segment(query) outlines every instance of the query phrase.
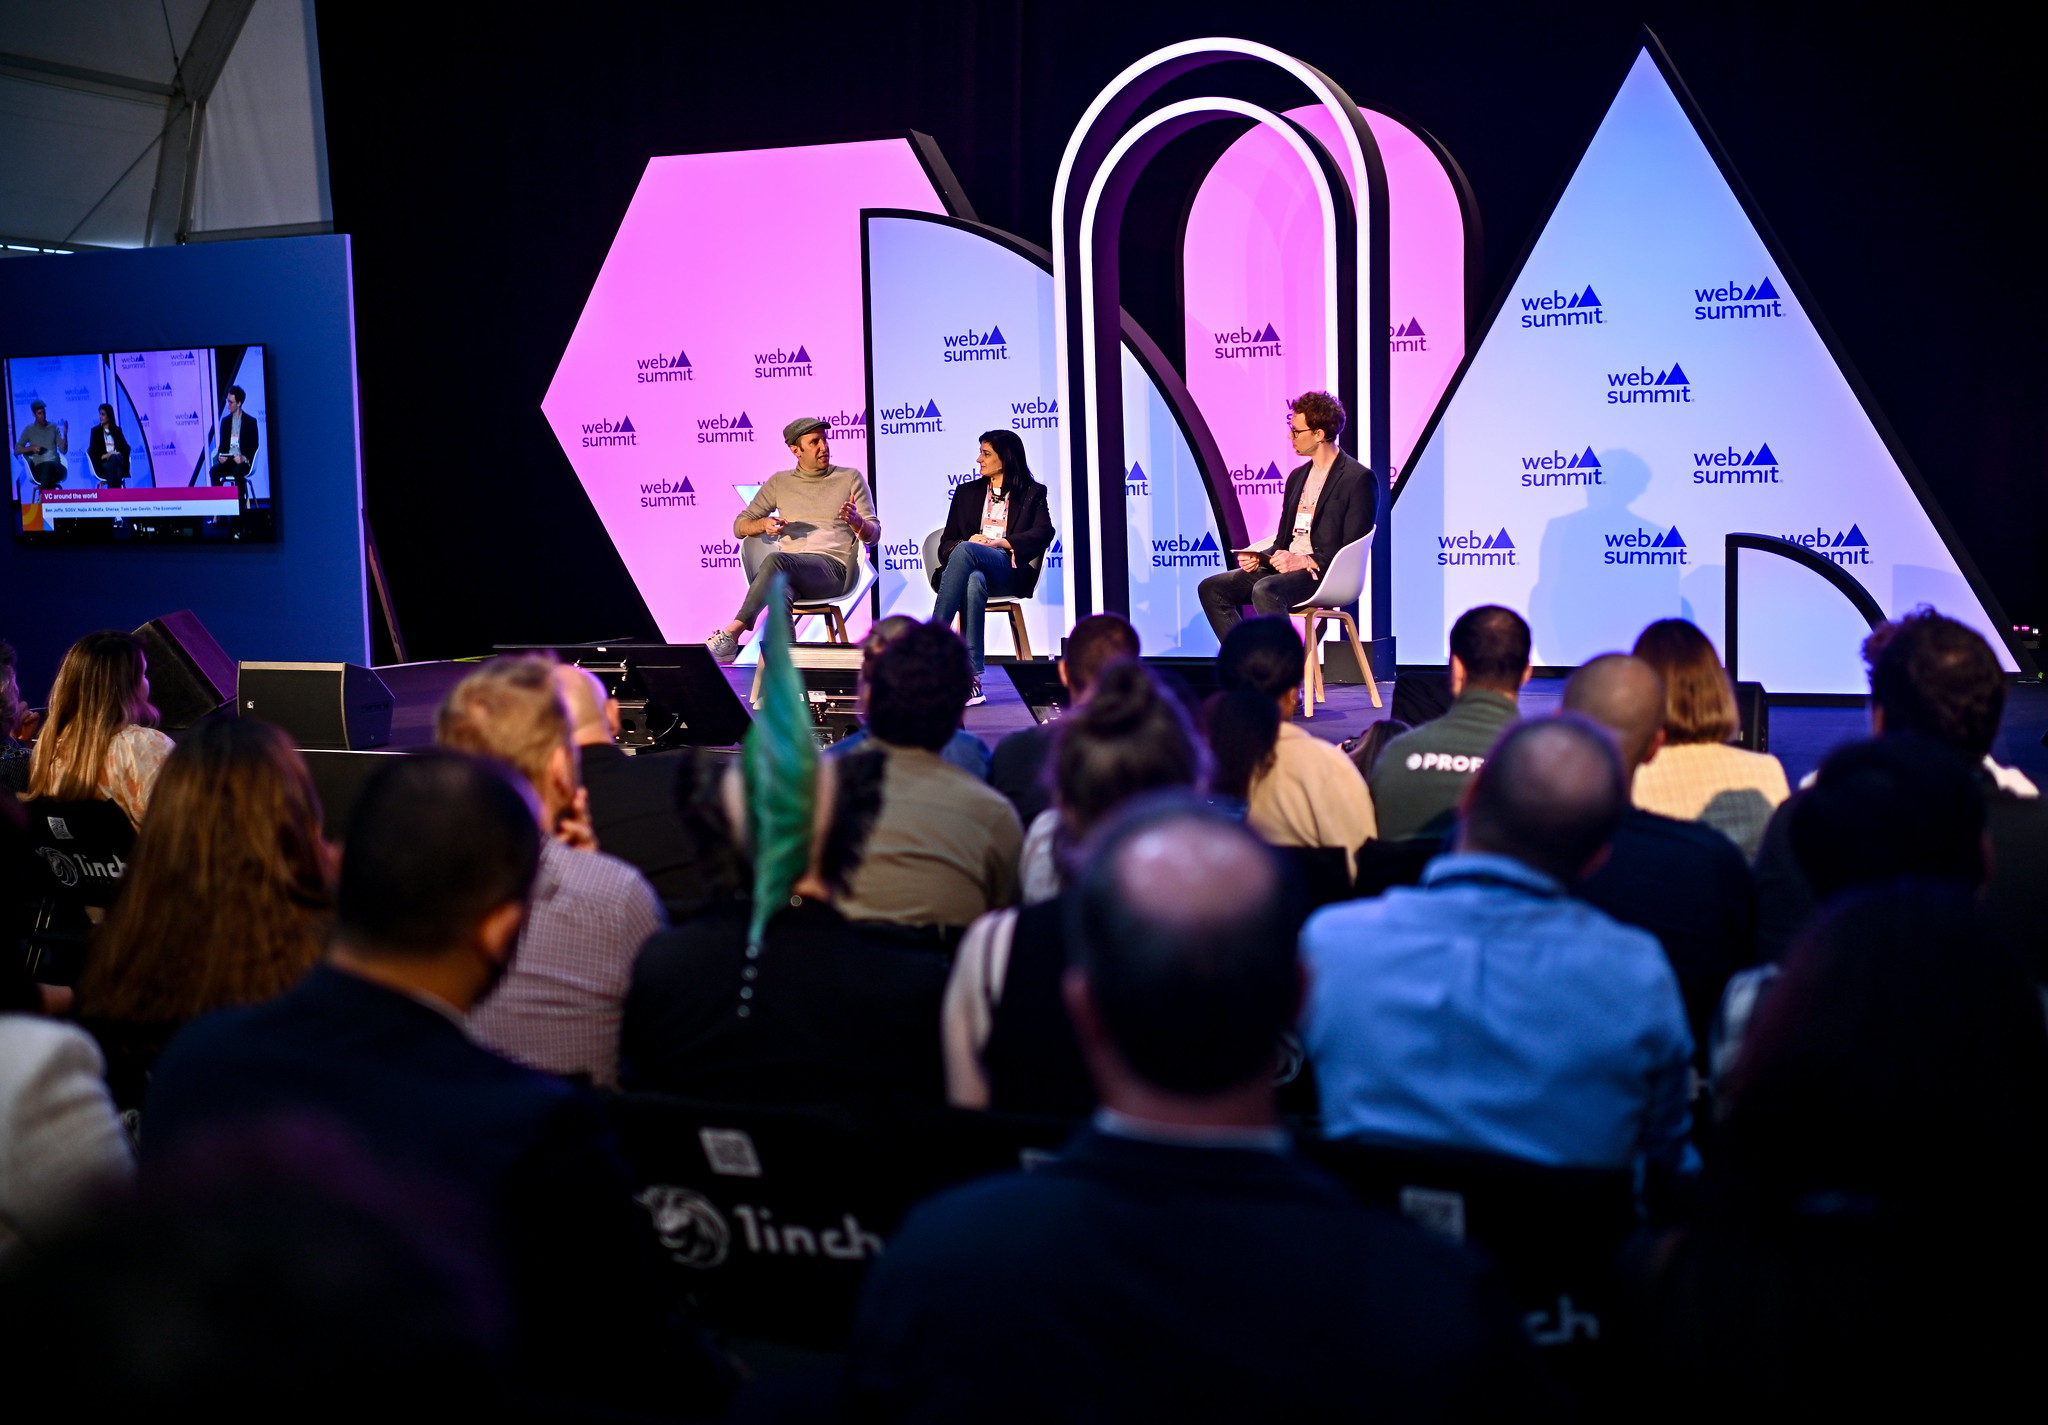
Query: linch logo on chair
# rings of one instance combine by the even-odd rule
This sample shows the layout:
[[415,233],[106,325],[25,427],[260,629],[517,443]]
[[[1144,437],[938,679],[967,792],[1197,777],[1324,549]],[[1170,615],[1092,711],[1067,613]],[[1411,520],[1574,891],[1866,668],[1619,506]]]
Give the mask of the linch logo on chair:
[[[725,1214],[705,1195],[677,1185],[656,1183],[637,1194],[635,1199],[648,1211],[660,1242],[678,1264],[698,1270],[714,1270],[729,1261],[736,1243]],[[850,1262],[862,1261],[881,1255],[885,1245],[881,1237],[863,1227],[854,1212],[844,1212],[837,1223],[825,1228],[777,1222],[772,1208],[740,1202],[730,1209],[742,1228],[739,1239],[749,1254],[761,1256],[810,1257]]]
[[[89,881],[110,885],[121,878],[125,870],[125,861],[117,854],[102,860],[82,855],[70,854],[53,847],[44,846],[36,848],[56,880],[67,888],[76,888]],[[53,824],[59,820],[51,817]]]

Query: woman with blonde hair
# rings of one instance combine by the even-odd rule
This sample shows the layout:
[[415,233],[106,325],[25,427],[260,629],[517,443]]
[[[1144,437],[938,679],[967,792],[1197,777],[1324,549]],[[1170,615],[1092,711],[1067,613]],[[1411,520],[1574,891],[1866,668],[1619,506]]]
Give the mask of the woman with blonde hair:
[[113,800],[139,828],[155,781],[174,744],[155,727],[158,714],[151,701],[143,643],[130,633],[108,630],[85,635],[69,649],[57,674],[31,760],[27,797],[62,801]]
[[332,902],[333,856],[322,835],[320,805],[305,763],[282,730],[255,720],[216,719],[196,726],[166,762],[115,903],[92,941],[77,992],[78,1016],[105,1049],[115,1101],[124,1109],[138,1107],[155,1059],[176,1028],[206,1011],[268,1000],[293,986],[320,955]]
[[1740,733],[1739,714],[1732,686],[1711,641],[1691,622],[1675,618],[1655,621],[1641,632],[1631,652],[1657,669],[1667,689],[1661,734],[1633,779],[1633,802],[1640,809],[1681,820],[1698,821],[1726,834],[1753,862],[1773,811],[1790,795],[1784,769],[1776,757],[1728,745]]

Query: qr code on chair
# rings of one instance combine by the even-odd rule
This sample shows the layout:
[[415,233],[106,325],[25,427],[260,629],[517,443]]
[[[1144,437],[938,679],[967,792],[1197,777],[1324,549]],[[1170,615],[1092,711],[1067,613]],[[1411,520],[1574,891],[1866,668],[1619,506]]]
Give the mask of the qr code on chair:
[[711,1171],[716,1175],[758,1178],[763,1175],[762,1164],[751,1136],[743,1130],[706,1127],[699,1130],[699,1137]]

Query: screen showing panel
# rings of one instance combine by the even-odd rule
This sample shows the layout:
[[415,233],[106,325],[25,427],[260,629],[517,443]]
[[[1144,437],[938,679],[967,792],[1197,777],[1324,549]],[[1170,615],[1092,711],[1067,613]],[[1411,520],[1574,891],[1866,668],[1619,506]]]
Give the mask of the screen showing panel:
[[32,544],[75,544],[273,541],[278,529],[264,346],[244,345],[9,357],[0,362],[8,424],[10,501],[14,538]]

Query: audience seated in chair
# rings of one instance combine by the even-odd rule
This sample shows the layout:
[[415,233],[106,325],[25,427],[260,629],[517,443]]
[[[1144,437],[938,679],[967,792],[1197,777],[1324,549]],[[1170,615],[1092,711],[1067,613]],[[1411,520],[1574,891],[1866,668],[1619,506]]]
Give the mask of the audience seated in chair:
[[395,760],[370,780],[349,821],[338,891],[334,942],[327,959],[280,1000],[206,1016],[183,1029],[164,1056],[149,1091],[144,1186],[174,1175],[180,1162],[281,1124],[338,1134],[379,1168],[412,1185],[414,1223],[437,1227],[448,1213],[481,1225],[505,1275],[516,1344],[509,1367],[524,1388],[568,1401],[661,1414],[716,1410],[726,1381],[691,1333],[679,1326],[672,1289],[647,1220],[635,1205],[598,1105],[577,1087],[505,1060],[471,1038],[464,1021],[506,976],[544,857],[533,788],[490,762],[440,750]]
[[1094,1090],[1079,1053],[1059,990],[1068,957],[1066,910],[1058,898],[1066,882],[1084,866],[1090,834],[1131,798],[1175,788],[1196,791],[1204,780],[1204,750],[1179,703],[1141,663],[1120,660],[1098,671],[1090,698],[1059,724],[1053,756],[1058,804],[1035,819],[1025,845],[1025,908],[994,911],[975,922],[961,944],[946,991],[944,1028],[949,1101],[961,1107],[1080,1116],[1095,1106]]
[[[43,1249],[53,1235],[111,1199],[132,1180],[133,1152],[105,1083],[103,1059],[91,1038],[77,1027],[18,1010],[34,1007],[32,1002],[0,1009],[0,1266]],[[10,1350],[20,1350],[20,1336],[9,1333]]]
[[620,1014],[634,958],[648,937],[665,923],[661,905],[646,879],[625,862],[597,849],[567,716],[550,659],[528,656],[493,660],[455,686],[437,712],[436,741],[463,751],[501,759],[525,777],[537,799],[540,824],[546,832],[529,915],[504,983],[471,1019],[479,1041],[530,1067],[589,1079],[600,1087],[616,1087]]
[[1225,726],[1249,739],[1218,760],[1252,768],[1246,791],[1248,826],[1274,846],[1333,848],[1344,852],[1347,883],[1357,848],[1379,834],[1372,796],[1348,757],[1333,744],[1314,737],[1292,720],[1301,703],[1304,662],[1302,639],[1285,617],[1261,617],[1237,623],[1224,639],[1216,662],[1223,704],[1264,700],[1278,709],[1271,740],[1261,746],[1257,738],[1267,727],[1262,714],[1220,712]]
[[320,957],[332,907],[334,854],[323,838],[321,808],[304,761],[282,730],[255,719],[214,718],[195,726],[166,760],[114,905],[93,937],[76,994],[77,1015],[101,1045],[115,1102],[124,1110],[141,1109],[151,1069],[168,1040],[183,1024],[208,1011],[272,1000],[295,985]]
[[[1657,936],[1677,976],[1697,1054],[1703,1051],[1728,977],[1754,962],[1756,950],[1756,890],[1750,867],[1726,836],[1698,822],[1683,821],[1631,806],[1625,811],[1604,864],[1577,885],[1575,894],[1619,921]],[[1661,678],[1647,661],[1611,653],[1592,660],[1575,672],[1566,684],[1563,706],[1612,732],[1627,777],[1658,756],[1666,695]]]
[[941,754],[958,728],[972,681],[964,646],[953,632],[934,623],[904,633],[878,653],[869,676],[868,725],[873,742],[856,755],[886,758],[882,805],[860,863],[838,903],[841,912],[855,922],[884,922],[907,931],[929,932],[936,943],[947,941],[988,910],[1015,902],[1022,830],[1008,801],[984,782],[945,761]]
[[[2007,699],[2006,678],[1991,647],[1976,630],[1927,608],[1873,630],[1862,648],[1870,679],[1872,730],[1879,737],[1911,731],[1936,740],[1968,762],[1985,808],[1991,855],[1984,905],[1995,933],[2027,957],[2037,978],[2048,984],[2048,860],[2048,807],[2028,781],[1991,758]],[[1775,815],[1757,859],[1764,953],[1775,959],[1814,911],[1818,900],[1801,873],[1788,839],[1791,802]]]
[[1066,1153],[1032,1171],[949,1191],[917,1210],[892,1241],[868,1280],[848,1379],[855,1419],[1166,1420],[1511,1419],[1531,1411],[1530,1349],[1476,1259],[1392,1217],[1361,1208],[1340,1186],[1292,1156],[1274,1104],[1273,1059],[1303,992],[1283,874],[1272,852],[1236,824],[1190,805],[1137,811],[1102,837],[1074,894],[1078,957],[1063,989],[1104,1107]]
[[28,738],[28,724],[30,720],[20,694],[17,669],[18,655],[11,644],[0,639],[0,787],[20,797],[27,789],[32,745]]
[[705,764],[700,771],[718,782],[718,800],[693,795],[685,808],[704,838],[728,837],[738,852],[702,915],[654,935],[636,961],[625,1007],[622,1048],[628,1088],[731,1103],[881,1107],[900,1097],[936,1103],[942,1096],[937,1015],[947,967],[936,954],[875,942],[833,908],[837,888],[855,865],[879,807],[884,762],[875,755],[817,762],[809,865],[776,895],[758,954],[749,949],[748,932],[756,867],[749,863],[749,798],[765,795],[765,787],[747,787],[738,764]]
[[[987,775],[992,786],[1009,798],[1026,828],[1052,804],[1052,788],[1046,774],[1058,725],[1057,720],[1008,734],[996,745]],[[1118,659],[1138,659],[1141,650],[1138,633],[1123,616],[1112,613],[1098,613],[1078,620],[1068,635],[1056,668],[1069,697],[1069,717],[1085,704],[1103,667]]]
[[1754,860],[1771,813],[1789,795],[1786,778],[1777,757],[1728,745],[1741,729],[1733,690],[1712,643],[1691,623],[1682,619],[1663,619],[1644,628],[1632,651],[1658,671],[1666,686],[1665,743],[1658,756],[1638,770],[1633,785],[1633,802],[1640,808],[1678,819],[1700,821],[1727,835],[1748,859]]
[[110,630],[85,635],[69,649],[57,673],[31,761],[26,797],[59,801],[112,800],[139,828],[156,778],[173,745],[170,738],[156,729],[157,711],[151,703],[144,647],[134,635]]
[[1794,946],[1732,1074],[1707,1212],[1652,1254],[1650,1372],[1679,1421],[1722,1421],[1760,1412],[1782,1419],[1994,1419],[2038,1394],[2039,1345],[2048,1322],[2040,1285],[2048,1254],[2041,1203],[2048,1194],[2048,1047],[2039,994],[2018,959],[1993,941],[1967,888],[1922,880],[1867,887],[1832,903]]
[[1449,690],[1455,701],[1446,713],[1385,744],[1371,774],[1370,785],[1382,838],[1392,841],[1414,837],[1443,836],[1451,831],[1461,799],[1498,738],[1519,716],[1519,693],[1530,677],[1531,633],[1520,614],[1494,605],[1467,609],[1454,623],[1449,636]]
[[[868,714],[871,675],[875,660],[883,649],[921,622],[906,615],[893,615],[879,620],[861,642],[862,661],[856,688],[856,710],[865,721]],[[991,751],[982,739],[962,728],[956,728],[940,753],[944,760],[979,779],[989,780]],[[865,723],[827,748],[827,757],[844,757],[870,744],[871,732]]]
[[1303,1036],[1321,1088],[1325,1131],[1331,1136],[1492,1153],[1553,1166],[1616,1168],[1646,1160],[1662,1170],[1687,1168],[1692,1044],[1677,980],[1657,940],[1568,895],[1569,885],[1598,866],[1628,805],[1621,761],[1605,731],[1567,715],[1521,724],[1498,741],[1466,793],[1456,851],[1430,863],[1418,888],[1396,887],[1379,899],[1328,907],[1309,920],[1302,941],[1312,985]]

